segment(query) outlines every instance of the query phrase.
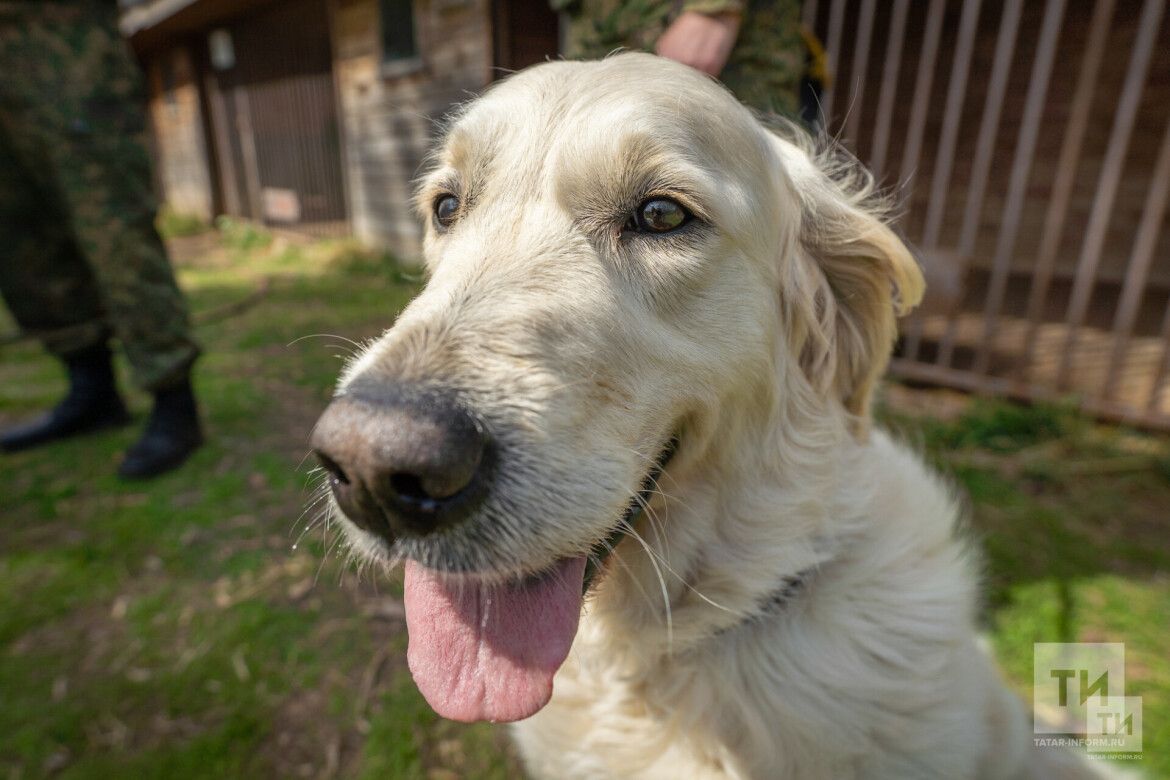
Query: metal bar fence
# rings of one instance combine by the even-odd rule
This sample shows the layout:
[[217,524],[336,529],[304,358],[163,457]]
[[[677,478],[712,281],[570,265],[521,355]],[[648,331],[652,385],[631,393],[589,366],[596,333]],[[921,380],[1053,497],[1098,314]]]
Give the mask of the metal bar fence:
[[875,3],[870,0],[805,2],[804,19],[827,43],[833,80],[823,102],[828,132],[852,148],[880,176],[895,171],[904,234],[922,250],[923,262],[958,279],[957,294],[907,320],[892,372],[907,379],[1035,400],[1074,398],[1089,412],[1134,424],[1170,429],[1170,232],[1165,225],[1170,207],[1170,56],[1167,0],[1118,3],[1114,0],[940,0]]

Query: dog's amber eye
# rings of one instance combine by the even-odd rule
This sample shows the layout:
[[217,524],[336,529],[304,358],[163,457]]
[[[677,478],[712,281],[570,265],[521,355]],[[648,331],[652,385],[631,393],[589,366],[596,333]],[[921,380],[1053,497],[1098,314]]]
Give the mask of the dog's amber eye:
[[678,229],[687,223],[692,215],[681,205],[673,200],[662,198],[654,198],[641,203],[625,226],[625,230],[646,233],[665,233]]
[[445,228],[450,226],[456,218],[460,203],[458,198],[453,195],[445,195],[436,199],[434,207],[434,217],[437,224],[440,228]]

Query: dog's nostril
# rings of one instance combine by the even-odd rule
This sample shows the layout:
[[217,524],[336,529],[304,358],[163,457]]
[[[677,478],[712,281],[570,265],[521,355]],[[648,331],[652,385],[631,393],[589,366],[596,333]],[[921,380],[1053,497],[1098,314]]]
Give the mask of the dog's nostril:
[[333,480],[341,484],[349,484],[349,479],[343,469],[331,458],[319,450],[314,450],[315,454],[320,464],[330,476]]
[[389,478],[390,485],[397,495],[403,498],[416,503],[431,502],[443,497],[433,495],[427,491],[421,479],[416,475],[408,473],[394,473]]
[[464,520],[484,501],[489,485],[492,448],[485,427],[471,414],[445,395],[377,383],[367,386],[351,384],[346,393],[334,399],[315,426],[311,447],[329,478],[329,486],[341,510],[356,524],[393,542],[401,534],[421,536]]

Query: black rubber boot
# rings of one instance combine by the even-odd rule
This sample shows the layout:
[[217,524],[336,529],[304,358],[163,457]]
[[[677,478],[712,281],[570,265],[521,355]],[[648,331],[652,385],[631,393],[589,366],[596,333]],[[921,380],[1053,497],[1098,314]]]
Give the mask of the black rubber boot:
[[126,479],[140,479],[156,476],[177,468],[203,443],[203,438],[196,403],[190,382],[187,378],[181,384],[155,393],[154,407],[141,438],[129,448],[118,471],[119,476]]
[[130,417],[118,393],[108,347],[103,344],[71,355],[65,358],[69,381],[69,390],[65,398],[53,409],[36,420],[0,432],[0,449],[11,452],[30,448],[56,440],[102,429],[124,425],[130,421]]

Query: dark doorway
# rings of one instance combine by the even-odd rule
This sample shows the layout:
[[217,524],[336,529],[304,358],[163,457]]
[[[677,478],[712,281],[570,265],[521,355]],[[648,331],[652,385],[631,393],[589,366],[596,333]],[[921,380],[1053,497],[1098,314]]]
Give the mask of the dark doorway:
[[[210,68],[207,89],[223,201],[228,212],[278,226],[294,227],[305,232],[324,235],[345,233],[347,226],[340,142],[327,9],[324,0],[285,0],[210,33],[218,36],[221,61]],[[223,62],[224,30],[228,35],[230,56]]]
[[493,51],[495,70],[492,78],[501,78],[509,72],[556,57],[559,52],[559,34],[558,17],[551,9],[547,0],[495,0],[492,4],[493,22]]

